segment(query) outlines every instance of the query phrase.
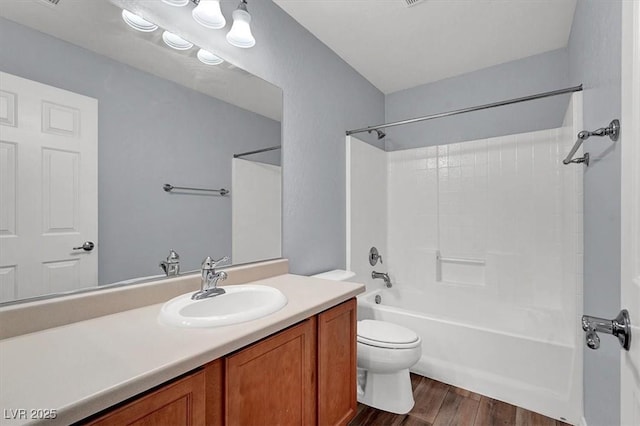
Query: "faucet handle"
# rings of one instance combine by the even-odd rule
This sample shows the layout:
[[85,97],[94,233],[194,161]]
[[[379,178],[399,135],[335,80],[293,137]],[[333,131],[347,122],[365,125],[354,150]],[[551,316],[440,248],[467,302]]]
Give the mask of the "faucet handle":
[[167,257],[167,262],[175,262],[179,261],[180,257],[178,253],[175,250],[171,249],[170,250],[169,254]]
[[371,266],[375,266],[379,260],[382,265],[383,263],[382,255],[380,255],[376,247],[371,247],[370,251],[369,252],[369,262]]
[[229,256],[225,256],[221,258],[213,261],[213,266],[216,267],[221,264],[229,262],[230,258]]
[[201,267],[204,270],[209,270],[214,269],[220,265],[220,264],[228,262],[230,259],[227,255],[222,258],[217,260],[215,260],[209,256],[203,260]]

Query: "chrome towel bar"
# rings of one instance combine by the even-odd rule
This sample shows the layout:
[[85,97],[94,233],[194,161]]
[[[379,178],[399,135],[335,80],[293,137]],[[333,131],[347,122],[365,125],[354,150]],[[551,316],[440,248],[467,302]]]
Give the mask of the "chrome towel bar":
[[233,155],[233,158],[240,158],[242,157],[260,153],[276,150],[281,149],[281,146],[272,146],[274,147],[270,147],[241,153]]
[[563,164],[578,163],[585,163],[588,167],[590,159],[590,155],[587,151],[582,157],[572,158],[585,140],[592,136],[609,136],[610,139],[615,142],[619,139],[620,129],[620,124],[618,119],[613,119],[607,127],[600,128],[594,131],[582,131],[578,133],[576,141],[566,158],[563,160]]
[[171,192],[174,190],[200,191],[207,192],[213,192],[217,193],[222,196],[229,194],[229,190],[225,189],[226,188],[217,189],[199,188],[174,186],[170,184],[163,184],[163,188],[165,192]]

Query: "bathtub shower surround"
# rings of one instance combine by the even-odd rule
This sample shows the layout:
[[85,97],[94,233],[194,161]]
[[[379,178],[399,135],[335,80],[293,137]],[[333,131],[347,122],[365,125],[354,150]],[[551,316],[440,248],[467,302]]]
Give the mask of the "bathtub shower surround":
[[[370,295],[361,299],[360,313],[362,317],[394,322],[419,332],[423,342],[423,356],[413,370],[418,373],[524,407],[555,418],[577,423],[581,414],[581,336],[577,320],[582,312],[582,180],[583,166],[561,164],[581,127],[581,94],[574,94],[562,127],[508,136],[384,153],[388,169],[384,172],[371,168],[371,148],[361,149],[362,142],[352,139],[351,166],[355,176],[368,169],[374,174],[386,173],[386,203],[366,205],[368,214],[385,220],[386,238],[376,243],[384,247],[385,265],[394,280],[394,289],[383,290],[379,283],[367,284]],[[366,254],[352,253],[352,267],[361,281],[367,281],[360,270],[367,271]],[[352,222],[349,234],[352,247],[358,247],[363,236],[373,233]],[[353,204],[363,198],[363,189],[351,185],[351,212],[364,208]],[[387,212],[369,212],[384,204]],[[381,296],[381,304],[375,304],[375,295]]]
[[380,287],[382,281],[373,279],[371,274],[374,268],[369,264],[369,250],[375,246],[384,258],[384,264],[377,263],[375,269],[380,272],[387,272],[387,201],[387,153],[373,146],[351,137],[347,137],[346,146],[346,171],[347,249],[346,269],[356,273],[358,281],[364,283],[369,291]]
[[[582,203],[576,170],[583,168],[562,166],[563,146],[572,144],[563,129],[552,129],[525,134],[389,153],[388,194],[388,247],[389,267],[399,286],[427,290],[432,296],[458,302],[468,299],[473,309],[493,311],[501,305],[522,307],[521,318],[531,320],[530,309],[564,317],[565,321],[574,318]],[[541,336],[562,342],[574,337],[568,328],[556,328],[554,335]],[[534,326],[529,333],[539,333]]]

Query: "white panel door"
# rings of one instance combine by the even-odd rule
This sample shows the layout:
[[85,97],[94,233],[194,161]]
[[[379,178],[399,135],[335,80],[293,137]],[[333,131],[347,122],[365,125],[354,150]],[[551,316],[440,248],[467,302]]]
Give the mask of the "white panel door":
[[640,2],[623,2],[622,93],[622,184],[622,231],[622,245],[621,249],[622,265],[621,306],[629,311],[631,323],[631,347],[629,351],[622,351],[621,374],[621,425],[640,425]]
[[82,288],[97,285],[97,247],[90,251],[72,249],[88,241],[97,242],[97,100],[5,73],[0,73],[0,301],[5,301]]

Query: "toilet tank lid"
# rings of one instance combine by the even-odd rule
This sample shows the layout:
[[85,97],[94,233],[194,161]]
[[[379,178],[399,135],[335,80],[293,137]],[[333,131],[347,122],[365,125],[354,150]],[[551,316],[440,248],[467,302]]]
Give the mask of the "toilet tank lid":
[[318,278],[335,281],[346,281],[356,276],[355,272],[337,269],[313,275],[312,277]]

